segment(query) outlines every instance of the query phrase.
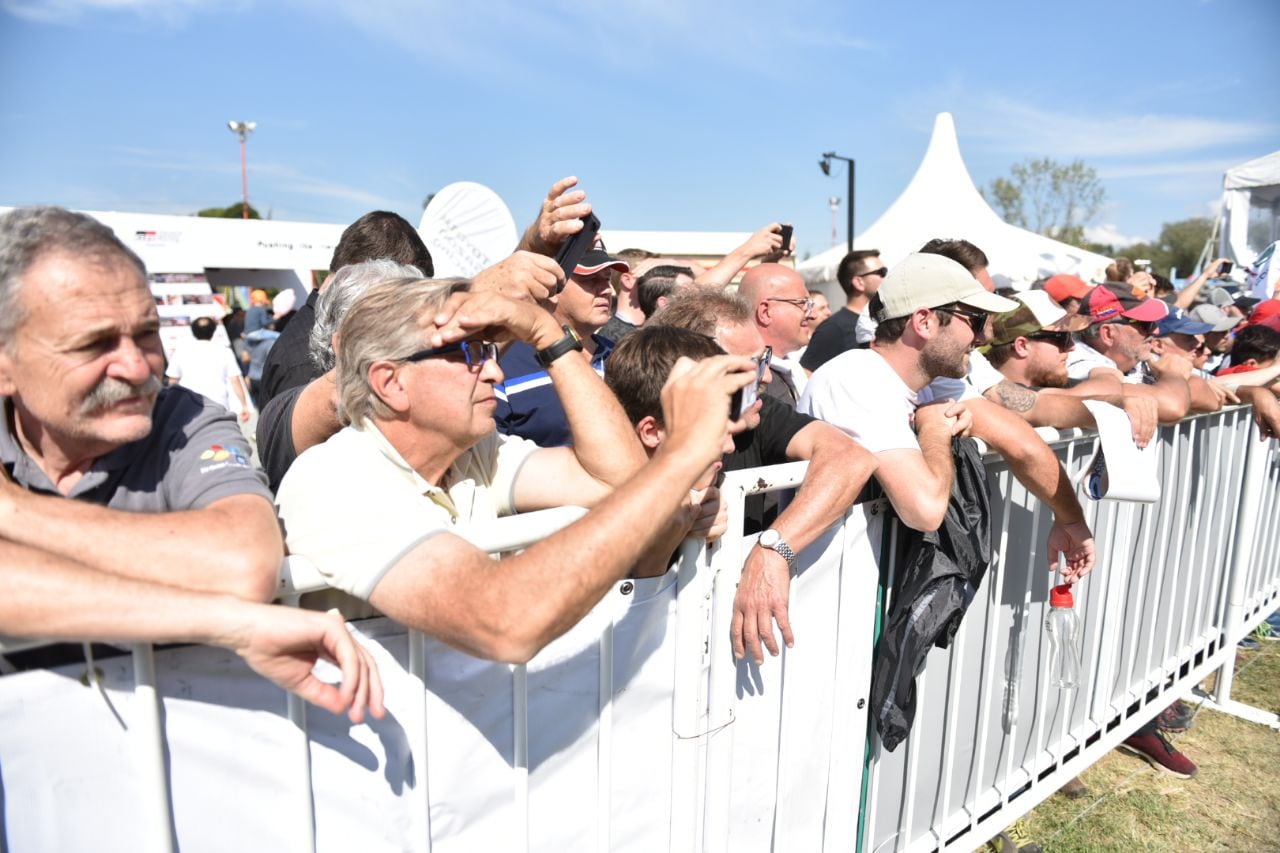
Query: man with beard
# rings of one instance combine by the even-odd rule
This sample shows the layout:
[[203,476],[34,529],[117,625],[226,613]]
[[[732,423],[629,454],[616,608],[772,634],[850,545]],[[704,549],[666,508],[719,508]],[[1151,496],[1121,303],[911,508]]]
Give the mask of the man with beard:
[[990,292],[962,265],[942,254],[920,253],[910,256],[889,272],[869,308],[879,322],[871,349],[844,352],[818,369],[811,378],[798,408],[840,427],[879,457],[877,475],[901,522],[918,531],[936,531],[946,514],[955,473],[952,436],[972,434],[987,441],[1002,454],[1018,479],[1056,514],[1048,539],[1048,554],[1065,553],[1064,577],[1072,581],[1091,571],[1095,559],[1092,536],[1069,481],[1053,453],[1022,419],[980,398],[964,403],[949,398],[917,407],[918,394],[937,377],[963,379],[969,370],[969,351],[986,340],[987,315],[1015,309],[1020,304]]
[[1061,429],[1076,427],[1095,428],[1096,424],[1092,414],[1082,401],[1088,399],[1106,402],[1125,410],[1133,425],[1133,437],[1137,447],[1145,447],[1153,437],[1157,424],[1157,406],[1153,398],[1117,393],[1077,393],[1068,389],[1067,359],[1074,346],[1073,334],[1089,323],[1087,318],[1070,314],[1054,303],[1044,291],[1027,291],[1013,297],[1021,304],[1019,308],[993,317],[991,342],[981,349],[987,359],[1011,384],[1030,392],[1037,392],[1036,401],[1054,400],[1052,421],[1043,425]]
[[107,228],[90,217],[53,207],[16,209],[0,218],[0,389],[5,413],[0,432],[0,539],[33,553],[71,560],[96,571],[149,582],[264,601],[275,595],[282,550],[281,536],[263,476],[250,467],[250,451],[233,417],[225,408],[181,387],[161,388],[164,365],[159,319],[142,262]]

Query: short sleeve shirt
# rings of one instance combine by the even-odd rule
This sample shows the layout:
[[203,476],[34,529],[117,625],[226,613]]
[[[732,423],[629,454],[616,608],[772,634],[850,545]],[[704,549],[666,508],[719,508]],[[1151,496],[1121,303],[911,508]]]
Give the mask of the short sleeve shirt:
[[[787,455],[787,448],[796,434],[814,421],[812,417],[795,411],[792,407],[771,396],[763,396],[760,423],[756,429],[736,435],[734,439],[735,450],[723,458],[724,471],[734,471],[769,465],[781,464],[792,461]],[[745,524],[744,531],[749,534],[762,530],[769,525],[777,514],[778,498],[776,492],[747,496],[744,507]]]
[[286,474],[276,496],[289,553],[307,557],[332,586],[367,600],[381,578],[408,552],[425,539],[463,524],[479,524],[515,512],[513,489],[520,467],[537,448],[531,442],[492,433],[462,455],[448,471],[445,489],[429,483],[416,472],[374,425],[366,421],[360,428],[346,427],[324,443],[302,453]]
[[[187,389],[172,386],[160,392],[152,414],[152,430],[145,438],[122,446],[97,459],[66,496],[120,510],[139,512],[167,512],[202,509],[222,498],[243,494],[255,494],[271,500],[264,476],[251,466],[251,451],[234,417],[223,407]],[[4,399],[4,420],[0,427],[0,457],[12,480],[30,491],[50,495],[62,495],[48,477],[25,452],[12,432],[13,416],[11,403]]]
[[271,490],[277,490],[284,476],[297,457],[292,428],[293,413],[299,399],[307,385],[298,385],[284,389],[263,406],[259,414],[256,430],[259,457],[267,476]]
[[815,329],[801,361],[803,368],[811,372],[841,353],[857,347],[856,331],[859,315],[845,307],[836,311]]
[[909,388],[878,352],[868,349],[849,351],[833,359],[813,374],[800,401],[800,410],[840,428],[873,453],[899,449],[920,449],[914,430],[914,415],[917,404],[917,394]]
[[1077,339],[1072,350],[1068,353],[1067,366],[1068,377],[1072,380],[1081,381],[1088,379],[1090,374],[1095,368],[1102,367],[1117,369],[1115,361]]

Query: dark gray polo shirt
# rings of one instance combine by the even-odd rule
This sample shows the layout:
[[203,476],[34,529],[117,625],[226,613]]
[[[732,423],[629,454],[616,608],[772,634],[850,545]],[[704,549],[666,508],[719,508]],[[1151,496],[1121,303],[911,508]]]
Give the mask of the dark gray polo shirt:
[[[226,409],[185,388],[174,386],[160,391],[152,416],[152,430],[147,437],[120,447],[96,460],[67,496],[121,510],[140,512],[164,512],[200,509],[220,499],[239,494],[256,494],[272,501],[265,476],[250,465],[250,449],[233,416]],[[8,398],[3,398],[4,417],[0,419],[0,459],[12,480],[33,492],[60,496],[53,483],[25,452],[11,431],[12,407]]]

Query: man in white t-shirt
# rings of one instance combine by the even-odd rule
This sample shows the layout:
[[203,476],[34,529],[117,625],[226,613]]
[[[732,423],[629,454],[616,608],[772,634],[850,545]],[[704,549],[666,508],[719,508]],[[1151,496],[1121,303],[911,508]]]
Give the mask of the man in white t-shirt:
[[190,327],[194,339],[176,350],[166,369],[168,384],[178,384],[198,393],[230,410],[229,389],[234,392],[239,403],[239,417],[242,422],[249,420],[250,412],[240,372],[231,349],[212,340],[218,324],[210,317],[200,317],[193,321]]
[[954,435],[967,434],[974,423],[969,404],[982,410],[983,435],[1004,454],[1015,475],[1054,510],[1056,518],[1049,537],[1050,553],[1063,552],[1068,557],[1064,572],[1071,580],[1090,571],[1094,562],[1093,540],[1071,487],[1055,456],[1022,420],[999,416],[997,406],[945,401],[932,405],[918,405],[918,393],[938,376],[959,379],[967,374],[971,349],[985,340],[987,315],[1013,309],[1017,303],[989,292],[962,265],[940,254],[913,254],[892,269],[871,304],[879,325],[871,349],[846,352],[814,371],[799,408],[842,428],[879,457],[877,475],[901,521],[916,530],[936,530],[945,516],[955,472],[950,440]]
[[[665,520],[685,506],[690,488],[719,457],[729,430],[729,397],[756,377],[750,359],[726,356],[683,365],[662,390],[667,439],[649,462],[622,408],[580,353],[582,341],[539,306],[490,293],[468,293],[466,280],[383,281],[363,292],[338,327],[336,379],[341,415],[351,425],[299,456],[285,476],[276,496],[289,550],[312,561],[333,586],[366,599],[385,614],[477,656],[522,663],[583,616],[666,530]],[[574,437],[574,447],[538,448],[528,441],[495,434],[496,385],[504,378],[496,360],[496,344],[477,340],[482,335],[497,341],[520,340],[532,346],[559,394]],[[507,514],[569,504],[594,507],[584,518],[514,556],[496,562],[454,531]]]

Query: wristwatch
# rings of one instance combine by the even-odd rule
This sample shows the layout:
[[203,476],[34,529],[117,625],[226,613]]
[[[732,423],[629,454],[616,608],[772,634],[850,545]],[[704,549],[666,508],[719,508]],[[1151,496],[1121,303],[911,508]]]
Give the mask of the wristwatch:
[[770,528],[763,531],[758,538],[757,543],[760,547],[773,550],[784,558],[790,569],[797,558],[793,551],[777,530]]
[[584,348],[581,339],[569,325],[562,325],[565,336],[549,346],[535,351],[535,357],[540,366],[545,368],[565,354],[571,351],[580,351]]

